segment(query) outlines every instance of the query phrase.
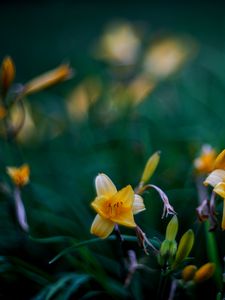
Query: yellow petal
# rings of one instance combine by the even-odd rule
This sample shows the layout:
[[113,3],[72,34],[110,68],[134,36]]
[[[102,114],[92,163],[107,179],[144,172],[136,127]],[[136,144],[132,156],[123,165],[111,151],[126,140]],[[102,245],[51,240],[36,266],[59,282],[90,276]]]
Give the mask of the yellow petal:
[[120,225],[133,228],[137,226],[134,220],[133,213],[131,209],[124,209],[124,210],[123,212],[122,210],[120,214],[116,216],[111,218],[112,221]]
[[133,214],[136,214],[140,212],[145,210],[146,209],[144,204],[143,199],[140,195],[135,194],[134,196],[134,200],[132,210],[133,210]]
[[110,197],[117,193],[117,190],[115,186],[111,180],[108,176],[102,173],[96,177],[95,182],[96,191],[98,196],[103,196]]
[[225,148],[217,157],[214,164],[214,169],[225,169]]
[[103,239],[109,236],[113,230],[115,225],[113,222],[102,217],[98,214],[97,214],[92,224],[91,229],[91,233]]
[[213,190],[214,192],[223,198],[225,198],[225,183],[223,182],[219,182],[221,183],[217,184]]
[[91,204],[91,205],[97,213],[99,213],[102,217],[107,218],[108,218],[108,215],[106,213],[106,208],[105,210],[107,203],[107,198],[103,196],[99,196],[97,197],[96,197],[94,201]]
[[134,199],[134,192],[131,186],[129,185],[119,191],[112,197],[111,202],[112,200],[112,205],[119,202],[119,203],[121,202],[123,203],[123,207],[130,208],[132,207]]
[[204,185],[210,185],[214,187],[219,183],[225,181],[225,171],[220,169],[218,169],[214,171],[209,174],[209,175],[204,182]]

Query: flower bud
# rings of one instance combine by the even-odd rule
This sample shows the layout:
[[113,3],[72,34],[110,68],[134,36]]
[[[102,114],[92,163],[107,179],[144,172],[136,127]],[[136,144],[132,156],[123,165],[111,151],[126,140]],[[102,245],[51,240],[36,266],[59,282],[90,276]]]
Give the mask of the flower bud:
[[197,270],[193,279],[195,283],[199,283],[204,281],[210,278],[214,274],[215,268],[215,264],[213,263],[207,263],[205,264]]
[[61,82],[68,79],[73,75],[73,71],[68,64],[63,64],[57,68],[41,75],[33,79],[26,84],[25,83],[24,89],[24,93],[25,95],[32,94]]
[[178,248],[173,266],[173,268],[176,268],[189,254],[191,250],[194,243],[194,234],[192,230],[188,230],[182,237],[179,243]]
[[150,179],[153,174],[155,170],[158,165],[160,158],[160,151],[157,151],[149,158],[145,166],[141,179],[140,183],[145,183]]
[[194,265],[189,265],[185,267],[182,272],[182,278],[185,282],[190,281],[193,279],[195,274],[197,270],[197,267]]
[[170,221],[167,226],[166,233],[166,240],[172,241],[175,240],[177,234],[178,228],[178,220],[176,215],[174,215]]
[[13,60],[8,56],[3,59],[3,60],[1,68],[1,83],[3,90],[4,94],[9,89],[15,77],[15,68]]

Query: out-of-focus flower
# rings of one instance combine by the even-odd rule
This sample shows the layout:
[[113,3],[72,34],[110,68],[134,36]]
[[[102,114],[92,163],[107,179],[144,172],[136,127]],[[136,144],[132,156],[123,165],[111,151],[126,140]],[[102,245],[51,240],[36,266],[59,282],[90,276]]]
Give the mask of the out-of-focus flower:
[[17,141],[24,143],[29,142],[37,133],[37,131],[35,135],[34,133],[36,129],[29,104],[24,101],[23,104],[23,110],[20,109],[17,105],[13,105],[10,111],[10,116],[12,124],[14,124],[15,127],[20,126],[20,122],[22,122],[21,128],[18,133],[17,136]]
[[[225,202],[225,150],[223,150],[216,158],[214,163],[213,170],[205,180],[204,183],[207,187],[207,185],[211,185],[213,187],[213,191],[224,199]],[[221,226],[224,231],[225,229],[225,203],[223,206],[223,211],[222,222]]]
[[146,76],[142,74],[138,76],[135,79],[130,82],[127,88],[127,89],[129,96],[130,101],[133,105],[137,105],[143,101],[154,89],[156,84],[153,80],[151,80]]
[[114,23],[108,26],[100,40],[98,53],[97,55],[101,58],[112,63],[122,65],[131,65],[135,63],[138,57],[141,45],[140,39],[134,27],[130,24],[126,22],[120,23]]
[[113,183],[107,175],[103,174],[99,174],[95,180],[95,184],[97,196],[91,205],[95,210],[97,214],[92,224],[91,229],[91,233],[100,237],[100,238],[104,238],[108,237],[113,230],[115,225],[117,224],[132,228],[136,227],[133,215],[142,211],[146,209],[145,208],[142,197],[135,194],[131,186],[129,185],[119,191],[118,191]]
[[66,80],[71,78],[73,74],[73,71],[69,64],[62,64],[62,65],[53,70],[52,70],[37,77],[28,82],[24,85],[23,94],[26,95],[32,94],[49,87]]
[[20,167],[7,167],[7,173],[11,179],[14,184],[19,187],[25,186],[29,181],[30,173],[30,169],[28,165],[26,164],[25,164]]
[[197,270],[193,279],[195,283],[199,283],[209,279],[211,277],[212,277],[215,271],[215,265],[216,264],[208,262],[210,263],[207,263],[202,266]]
[[1,69],[1,85],[4,93],[9,89],[15,77],[15,66],[13,61],[11,57],[8,56],[3,59]]
[[159,39],[152,44],[147,51],[143,63],[143,67],[145,72],[157,80],[163,79],[171,75],[180,69],[188,59],[192,56],[196,49],[196,47],[192,40],[183,38],[175,37],[165,37]]
[[67,110],[69,116],[72,120],[81,121],[87,116],[89,108],[92,105],[97,101],[101,94],[102,87],[101,82],[99,79],[95,78],[88,78],[74,89],[68,97],[66,104]]
[[194,160],[194,165],[195,169],[198,174],[205,174],[209,173],[213,170],[215,161],[217,154],[215,150],[211,145],[210,145],[207,144],[203,145],[199,156]]

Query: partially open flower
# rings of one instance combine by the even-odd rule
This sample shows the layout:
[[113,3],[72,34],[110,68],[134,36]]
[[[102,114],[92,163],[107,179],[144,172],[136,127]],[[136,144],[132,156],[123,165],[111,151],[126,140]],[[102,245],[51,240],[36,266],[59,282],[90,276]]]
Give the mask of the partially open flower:
[[20,167],[7,167],[7,172],[12,181],[16,186],[21,187],[25,185],[29,182],[30,170],[29,166],[26,164],[25,164]]
[[145,208],[142,197],[135,194],[131,186],[129,185],[119,191],[118,191],[113,183],[107,175],[103,174],[99,174],[95,180],[95,184],[97,196],[91,205],[95,210],[97,214],[92,224],[91,229],[91,233],[100,237],[101,238],[105,238],[110,235],[114,228],[115,224],[117,224],[132,228],[136,227],[133,215],[142,211],[146,209]]

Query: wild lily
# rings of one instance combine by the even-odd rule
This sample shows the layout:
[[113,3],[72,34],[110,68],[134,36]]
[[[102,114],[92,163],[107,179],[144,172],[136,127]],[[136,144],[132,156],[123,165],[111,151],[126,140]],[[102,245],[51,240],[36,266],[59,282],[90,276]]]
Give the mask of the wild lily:
[[132,228],[134,228],[137,226],[134,220],[134,215],[146,209],[142,197],[134,193],[134,191],[130,185],[129,185],[118,191],[114,184],[108,176],[102,173],[96,177],[95,181],[95,185],[97,196],[91,205],[97,213],[91,227],[91,233],[98,236],[103,239],[109,236],[113,230],[116,224],[121,225]]
[[[223,198],[224,200],[225,198],[225,148],[216,158],[214,163],[213,170],[209,175],[204,182],[204,183],[207,187],[209,185],[213,187],[213,192],[217,194]],[[225,227],[225,204],[223,208],[223,213],[222,222],[221,226],[224,231]]]

